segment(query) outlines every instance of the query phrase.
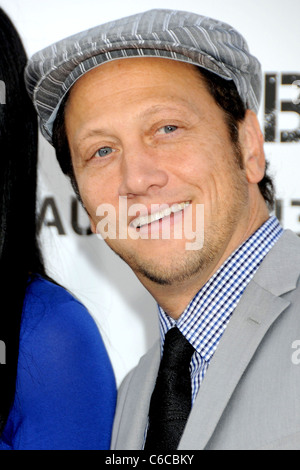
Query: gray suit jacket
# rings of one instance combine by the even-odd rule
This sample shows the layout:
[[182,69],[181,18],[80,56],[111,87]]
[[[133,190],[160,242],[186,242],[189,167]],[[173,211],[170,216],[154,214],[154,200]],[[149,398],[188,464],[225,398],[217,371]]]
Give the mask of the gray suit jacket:
[[[300,367],[295,348],[295,341],[300,341],[300,239],[290,231],[286,231],[268,254],[245,291],[232,317],[213,357],[193,407],[178,449],[187,450],[245,450],[263,449],[300,450]],[[149,352],[141,359],[139,364],[126,378],[120,388],[112,441],[112,449],[129,450],[142,448],[150,400],[159,366],[160,358],[160,349],[158,341]]]

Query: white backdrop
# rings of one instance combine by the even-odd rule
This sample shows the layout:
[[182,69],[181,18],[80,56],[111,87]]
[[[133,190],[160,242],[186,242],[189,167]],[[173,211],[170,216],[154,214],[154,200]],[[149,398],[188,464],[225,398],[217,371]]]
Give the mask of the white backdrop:
[[[209,0],[159,0],[111,0],[107,2],[99,0],[0,0],[0,6],[9,14],[19,31],[29,55],[57,40],[77,32],[107,21],[152,8],[168,8],[189,10],[225,21],[238,29],[247,39],[251,52],[260,59],[267,80],[259,116],[266,139],[265,150],[277,188],[277,214],[285,228],[290,228],[300,234],[300,53],[300,0]],[[49,274],[72,291],[87,307],[97,322],[111,358],[118,384],[158,336],[157,314],[155,302],[140,284],[127,266],[116,256],[96,236],[88,234],[88,220],[83,210],[76,202],[70,185],[59,169],[51,146],[41,137],[40,149],[39,200],[42,245]],[[266,100],[271,106],[266,112]]]

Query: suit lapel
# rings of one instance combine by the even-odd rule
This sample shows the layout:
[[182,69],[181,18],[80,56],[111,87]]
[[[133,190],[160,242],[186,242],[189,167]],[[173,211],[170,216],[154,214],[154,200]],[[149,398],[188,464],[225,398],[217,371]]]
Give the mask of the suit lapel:
[[270,326],[280,314],[290,303],[274,296],[253,283],[248,287],[226,330],[209,367],[191,413],[178,449],[204,449],[212,435],[241,377]]
[[202,450],[206,447],[238,383],[261,342],[272,324],[288,306],[289,302],[279,296],[295,288],[299,274],[300,259],[299,238],[290,232],[285,232],[266,258],[254,278],[249,284],[238,305],[229,323],[211,362],[195,402],[178,449]]

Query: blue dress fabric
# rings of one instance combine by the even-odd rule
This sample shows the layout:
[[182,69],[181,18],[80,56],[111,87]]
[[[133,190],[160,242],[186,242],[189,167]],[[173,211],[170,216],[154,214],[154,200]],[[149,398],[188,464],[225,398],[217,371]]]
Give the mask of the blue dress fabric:
[[65,289],[38,276],[29,283],[26,293],[21,325],[19,358],[15,399],[5,428],[0,440],[0,450],[101,450],[109,449],[116,401],[116,387],[114,373],[104,344],[95,322],[84,306],[68,293]]

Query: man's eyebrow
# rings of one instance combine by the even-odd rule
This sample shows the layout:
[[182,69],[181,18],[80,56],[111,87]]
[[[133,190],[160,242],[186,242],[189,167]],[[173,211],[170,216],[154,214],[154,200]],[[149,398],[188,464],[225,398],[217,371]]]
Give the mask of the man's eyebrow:
[[141,111],[140,116],[141,117],[142,117],[154,114],[165,110],[168,111],[177,109],[173,106],[169,105],[157,104],[159,105],[152,106],[149,108],[143,111]]
[[[147,109],[143,111],[142,110],[138,117],[147,117],[148,115],[152,115],[159,112],[164,111],[179,111],[177,106],[175,106],[171,104],[163,104],[159,103],[161,104],[154,105]],[[187,100],[180,98],[179,100],[178,96],[176,99],[180,104],[186,108],[192,104],[187,101]],[[170,97],[170,102],[172,99],[172,97]]]
[[95,137],[107,136],[107,131],[106,131],[103,129],[91,129],[86,132],[79,138],[77,144],[76,142],[76,147],[79,148],[86,140],[90,138]]

